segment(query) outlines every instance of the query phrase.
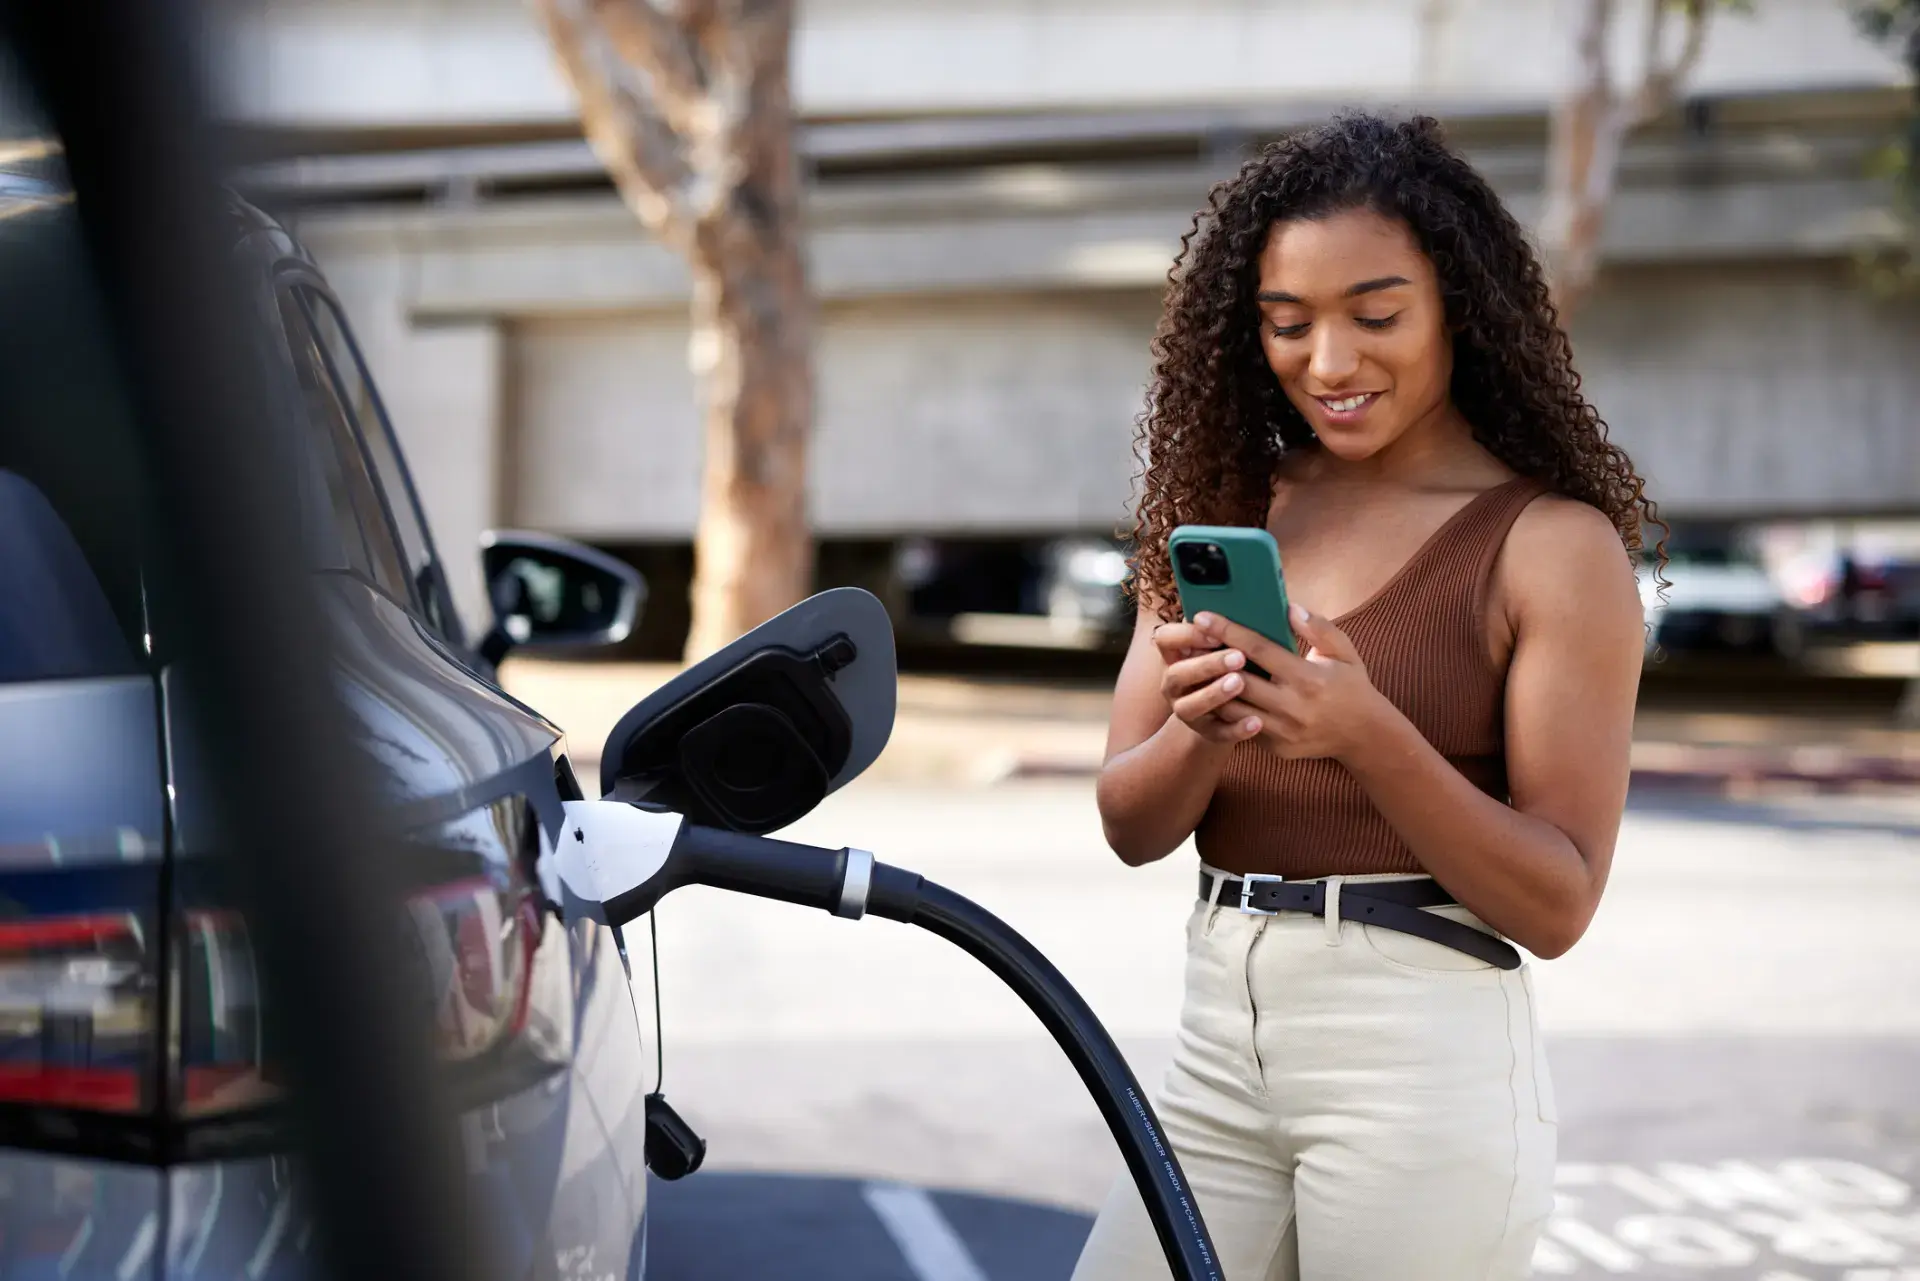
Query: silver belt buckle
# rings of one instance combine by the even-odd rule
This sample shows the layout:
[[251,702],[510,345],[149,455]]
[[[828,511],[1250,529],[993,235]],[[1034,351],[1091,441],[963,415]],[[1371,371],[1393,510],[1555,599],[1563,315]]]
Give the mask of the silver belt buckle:
[[1251,899],[1256,883],[1284,883],[1287,878],[1274,874],[1242,874],[1239,895],[1239,910],[1247,914],[1272,917],[1278,915],[1278,909],[1271,910],[1255,908],[1251,904]]

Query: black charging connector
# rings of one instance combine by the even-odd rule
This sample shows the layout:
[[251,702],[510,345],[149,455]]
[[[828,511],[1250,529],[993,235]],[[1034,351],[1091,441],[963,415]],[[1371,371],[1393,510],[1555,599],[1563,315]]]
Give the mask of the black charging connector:
[[704,1161],[708,1145],[667,1102],[663,1095],[657,1092],[645,1096],[645,1132],[644,1155],[647,1168],[655,1176],[668,1181],[678,1180],[698,1170]]

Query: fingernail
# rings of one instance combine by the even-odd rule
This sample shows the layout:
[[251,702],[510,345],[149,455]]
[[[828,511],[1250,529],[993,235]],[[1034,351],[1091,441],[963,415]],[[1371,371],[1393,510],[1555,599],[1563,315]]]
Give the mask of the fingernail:
[[1249,718],[1242,722],[1242,728],[1244,732],[1250,735],[1258,733],[1262,727],[1260,721],[1256,718]]
[[1223,682],[1223,688],[1229,693],[1236,693],[1240,690],[1242,683],[1241,677],[1236,674],[1226,676]]
[[1290,606],[1289,614],[1292,620],[1296,625],[1305,625],[1311,621],[1311,617],[1308,611],[1301,604],[1295,603]]
[[1213,615],[1209,613],[1203,612],[1196,615],[1193,620],[1194,625],[1204,630],[1211,629],[1215,620]]
[[1244,655],[1238,651],[1229,650],[1225,655],[1224,663],[1231,670],[1239,669],[1244,663]]

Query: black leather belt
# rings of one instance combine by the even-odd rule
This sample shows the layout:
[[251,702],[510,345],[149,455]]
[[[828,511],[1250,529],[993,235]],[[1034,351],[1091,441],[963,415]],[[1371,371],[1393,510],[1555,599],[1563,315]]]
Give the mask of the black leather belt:
[[[1421,909],[1453,904],[1457,901],[1433,879],[1425,877],[1400,881],[1343,881],[1337,910],[1341,919],[1355,921],[1428,939],[1505,970],[1518,969],[1523,961],[1517,950],[1505,941],[1466,924]],[[1324,917],[1326,910],[1326,883],[1318,880],[1289,881],[1273,875],[1218,876],[1204,869],[1200,872],[1200,898],[1252,914],[1269,916],[1286,910]],[[1217,899],[1213,894],[1216,879],[1220,883]]]

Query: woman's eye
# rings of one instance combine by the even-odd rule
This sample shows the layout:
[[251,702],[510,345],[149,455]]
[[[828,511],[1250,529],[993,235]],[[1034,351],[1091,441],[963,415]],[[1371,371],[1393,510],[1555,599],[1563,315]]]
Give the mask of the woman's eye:
[[1391,327],[1396,321],[1399,313],[1395,314],[1380,318],[1355,317],[1355,322],[1364,328],[1372,330],[1383,330]]
[[1274,336],[1284,338],[1298,337],[1306,332],[1309,327],[1308,322],[1291,325],[1274,325],[1269,327]]

